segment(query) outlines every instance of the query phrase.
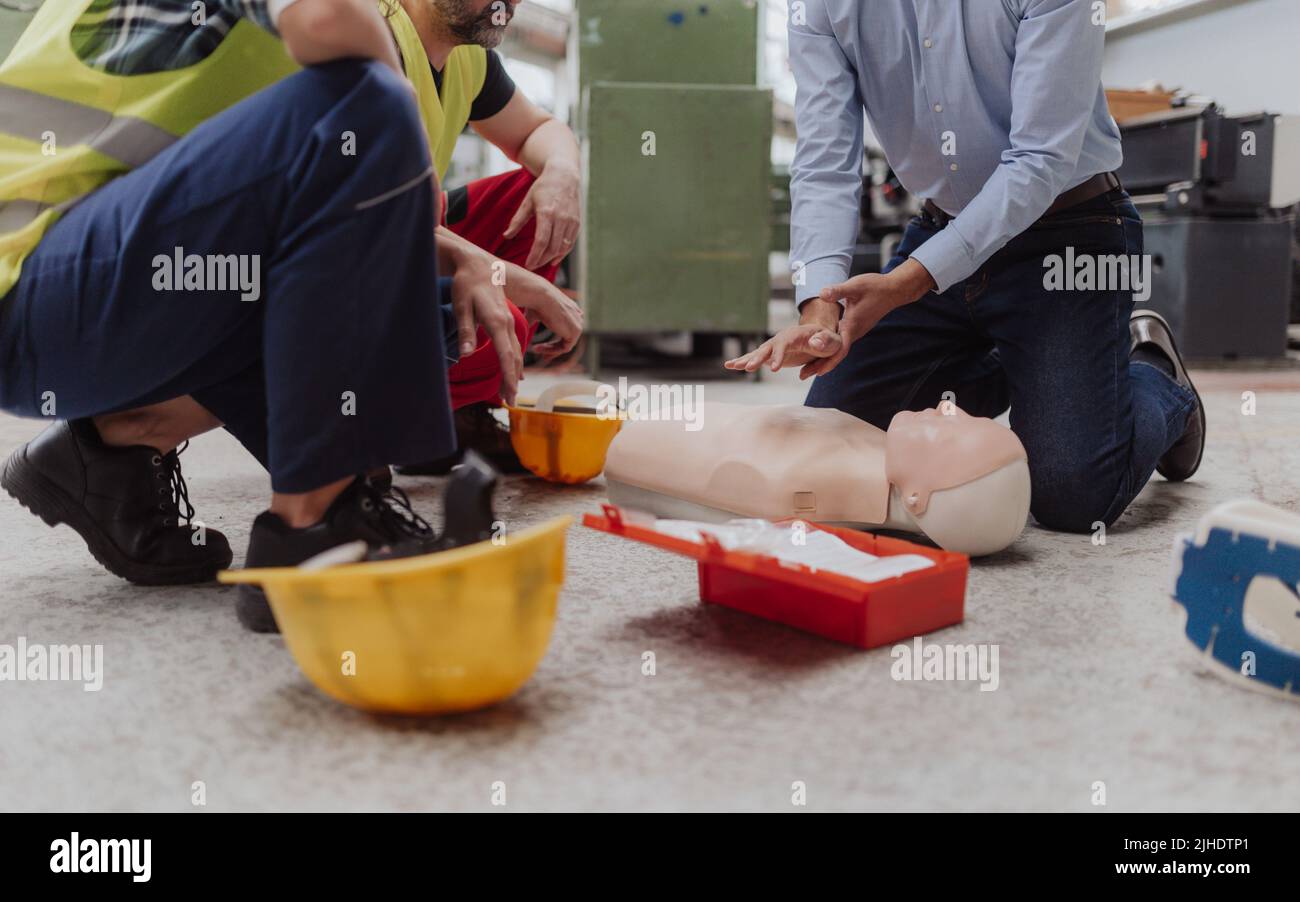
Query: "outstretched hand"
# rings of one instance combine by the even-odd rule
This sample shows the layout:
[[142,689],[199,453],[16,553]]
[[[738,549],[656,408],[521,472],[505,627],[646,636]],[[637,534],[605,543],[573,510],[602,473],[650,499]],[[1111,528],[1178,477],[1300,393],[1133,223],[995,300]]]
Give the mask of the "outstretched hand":
[[864,274],[823,290],[818,297],[807,301],[802,308],[800,324],[783,330],[754,351],[725,363],[727,369],[755,372],[766,364],[773,372],[796,366],[801,367],[800,378],[804,380],[831,372],[844,360],[853,344],[869,332],[890,312],[918,299],[937,286],[928,271],[914,260],[908,260],[888,275]]
[[724,363],[725,368],[732,370],[741,370],[752,373],[767,365],[773,373],[787,367],[805,367],[840,353],[843,341],[834,324],[810,322],[790,327],[780,332],[753,351]]

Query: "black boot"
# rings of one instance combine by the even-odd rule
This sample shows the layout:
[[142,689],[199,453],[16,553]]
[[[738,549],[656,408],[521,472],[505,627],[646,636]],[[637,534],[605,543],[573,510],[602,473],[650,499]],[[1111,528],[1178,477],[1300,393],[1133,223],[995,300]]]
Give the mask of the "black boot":
[[[292,529],[278,516],[266,511],[254,521],[245,568],[296,566],[324,552],[360,540],[368,546],[366,560],[379,561],[437,552],[491,540],[497,521],[491,503],[499,474],[478,455],[470,451],[456,468],[444,491],[444,518],[446,526],[441,536],[435,534],[426,522],[413,511],[406,495],[398,489],[377,490],[370,479],[358,477],[332,504],[319,524],[302,529]],[[236,611],[241,622],[252,631],[265,633],[280,631],[262,589],[251,585],[240,585]]]
[[494,409],[485,402],[467,405],[454,413],[454,420],[459,451],[439,460],[396,466],[397,473],[409,476],[445,476],[463,460],[465,450],[474,450],[501,474],[522,474],[528,472],[519,459],[511,443],[509,427],[503,424],[493,413]]
[[58,422],[8,457],[0,483],[7,492],[49,525],[68,524],[83,538],[95,559],[116,576],[141,585],[179,585],[213,581],[218,571],[229,567],[232,557],[229,543],[220,532],[192,525],[194,513],[181,472],[179,449],[166,454],[145,446],[118,448],[104,445],[91,419]]
[[372,471],[367,475],[367,479],[374,488],[382,494],[388,492],[393,486],[393,473],[391,467],[385,466]]
[[[408,498],[399,489],[379,490],[366,478],[360,476],[336,498],[319,524],[301,529],[292,528],[279,516],[268,511],[258,516],[252,527],[249,546],[244,566],[248,569],[296,566],[328,550],[357,541],[364,541],[374,556],[395,557],[431,551],[436,537],[428,524],[411,509]],[[254,632],[271,633],[280,631],[264,593],[258,586],[240,585],[236,608],[237,616],[243,625]]]

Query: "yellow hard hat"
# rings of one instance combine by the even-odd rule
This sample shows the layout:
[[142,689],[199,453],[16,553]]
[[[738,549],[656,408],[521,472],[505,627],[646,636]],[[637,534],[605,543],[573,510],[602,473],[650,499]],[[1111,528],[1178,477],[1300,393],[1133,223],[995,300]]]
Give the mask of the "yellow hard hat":
[[537,476],[552,482],[578,485],[596,477],[604,470],[607,450],[622,426],[621,416],[597,413],[596,407],[555,410],[557,402],[567,399],[594,397],[601,384],[593,381],[564,382],[548,389],[532,404],[509,407],[512,445],[522,464]]
[[[288,649],[301,669],[321,691],[347,704],[376,712],[425,715],[469,711],[509,698],[530,678],[548,648],[564,573],[565,536],[571,518],[562,517],[514,534],[505,533],[461,547],[420,556],[316,569],[298,567],[231,571],[220,574],[222,583],[252,583],[264,588]],[[448,507],[448,521],[457,513]]]

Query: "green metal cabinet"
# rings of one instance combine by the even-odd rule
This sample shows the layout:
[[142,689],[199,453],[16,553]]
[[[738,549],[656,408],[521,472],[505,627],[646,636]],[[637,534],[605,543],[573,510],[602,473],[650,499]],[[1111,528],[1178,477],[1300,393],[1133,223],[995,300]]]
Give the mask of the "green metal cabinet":
[[576,33],[579,55],[579,83],[580,93],[596,82],[670,83],[754,86],[757,82],[760,4],[754,0],[585,0],[578,0]]
[[[768,260],[771,241],[770,150],[772,131],[772,93],[757,86],[762,4],[754,0],[577,0],[575,33],[580,87],[579,121],[587,167],[583,245],[578,255],[580,282],[591,336],[679,331],[757,335],[767,330],[770,292]],[[589,360],[598,366],[598,342]]]
[[771,90],[756,87],[595,83],[589,88],[584,142],[588,168],[582,278],[589,327],[594,333],[684,331],[758,334],[767,329],[769,298]]

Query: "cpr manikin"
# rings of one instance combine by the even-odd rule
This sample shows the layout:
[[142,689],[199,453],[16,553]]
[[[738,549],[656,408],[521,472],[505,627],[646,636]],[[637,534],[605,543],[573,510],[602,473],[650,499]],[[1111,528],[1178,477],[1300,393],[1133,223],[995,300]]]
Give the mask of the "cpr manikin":
[[886,432],[841,411],[794,406],[749,406],[706,402],[698,431],[688,431],[682,422],[666,419],[628,421],[610,448],[605,470],[610,500],[620,506],[670,518],[718,522],[740,517],[774,520],[793,518],[863,529],[880,528],[923,534],[942,548],[978,556],[1000,551],[1018,539],[1026,524],[1030,502],[1030,482],[1025,449],[1011,431],[987,419],[971,417],[948,403],[943,410],[898,413]]

